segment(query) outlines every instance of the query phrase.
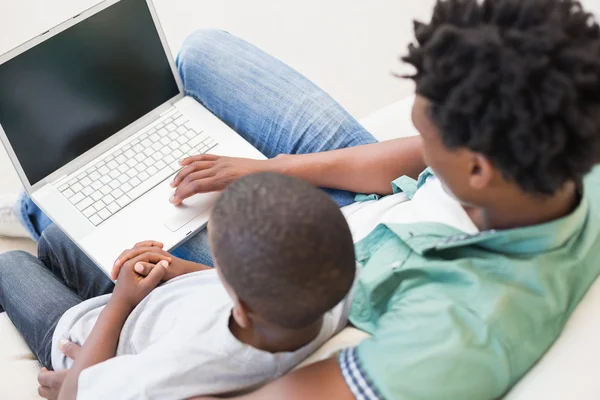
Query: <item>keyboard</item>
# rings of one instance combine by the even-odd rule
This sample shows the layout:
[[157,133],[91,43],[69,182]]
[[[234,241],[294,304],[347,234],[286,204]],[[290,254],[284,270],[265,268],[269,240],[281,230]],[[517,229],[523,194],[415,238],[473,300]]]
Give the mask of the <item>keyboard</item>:
[[177,111],[173,111],[161,118],[148,130],[128,140],[114,151],[95,161],[67,183],[59,185],[58,189],[93,225],[98,226],[153,188],[181,169],[179,161],[187,157],[206,153],[218,144],[215,140],[201,130],[191,128],[188,119]]

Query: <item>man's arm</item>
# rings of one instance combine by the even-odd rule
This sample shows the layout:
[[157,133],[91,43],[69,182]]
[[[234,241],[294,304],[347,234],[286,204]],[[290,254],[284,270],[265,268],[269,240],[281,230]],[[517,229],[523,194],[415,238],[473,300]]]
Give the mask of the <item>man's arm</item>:
[[189,157],[181,161],[182,169],[170,185],[177,189],[170,201],[174,204],[179,204],[184,200],[196,194],[223,190],[230,184],[242,176],[260,172],[275,172],[302,179],[316,186],[362,193],[374,193],[386,195],[392,193],[391,181],[403,175],[415,177],[425,169],[422,153],[420,137],[408,137],[372,144],[312,154],[281,155],[271,160],[256,160],[240,158],[222,157],[214,155],[201,155]]
[[[243,400],[278,400],[282,399],[291,400],[303,400],[307,399],[316,400],[355,400],[354,396],[347,385],[343,377],[340,367],[336,358],[331,358],[293,372],[275,381],[252,393],[236,398]],[[198,400],[208,398],[195,398]]]
[[293,155],[282,155],[272,160],[273,172],[278,172],[305,180],[316,186],[350,191],[360,193],[375,193],[385,195],[392,193],[391,181],[403,175],[417,177],[426,167],[422,158],[421,141],[420,136],[414,136],[361,146],[320,153]]

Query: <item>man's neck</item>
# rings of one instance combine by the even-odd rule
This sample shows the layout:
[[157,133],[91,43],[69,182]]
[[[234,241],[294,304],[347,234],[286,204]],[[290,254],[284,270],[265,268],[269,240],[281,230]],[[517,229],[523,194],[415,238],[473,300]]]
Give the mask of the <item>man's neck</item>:
[[247,329],[242,328],[236,323],[234,318],[230,318],[229,327],[233,335],[241,342],[258,349],[272,353],[285,352],[292,352],[297,350],[314,340],[319,334],[321,330],[323,322],[322,318],[316,322],[306,327],[298,329],[289,329],[278,327],[268,324],[253,323],[252,327]]
[[494,198],[494,206],[486,208],[465,208],[476,226],[481,230],[498,229],[496,230],[509,229],[537,225],[552,221],[570,214],[576,207],[579,201],[578,189],[576,183],[569,183],[551,197],[541,197],[524,194],[518,191],[507,192]]

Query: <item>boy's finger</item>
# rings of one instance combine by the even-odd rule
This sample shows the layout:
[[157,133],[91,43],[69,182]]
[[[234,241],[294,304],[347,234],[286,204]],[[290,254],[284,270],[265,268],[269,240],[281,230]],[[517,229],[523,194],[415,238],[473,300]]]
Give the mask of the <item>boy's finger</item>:
[[146,288],[151,290],[157,286],[162,280],[166,273],[168,265],[167,261],[161,261],[153,267],[148,275],[143,281],[142,283]]
[[59,341],[59,347],[60,349],[63,353],[65,355],[69,358],[73,360],[75,360],[79,354],[81,350],[81,346],[66,339],[62,339],[60,340]]
[[50,396],[52,392],[50,388],[45,386],[41,386],[41,384],[38,388],[38,395],[42,398],[46,399],[50,399]]
[[149,240],[151,241],[144,241],[137,243],[134,247],[134,248],[141,247],[157,247],[161,249],[164,247],[164,244],[160,242]]
[[146,262],[140,261],[135,264],[134,268],[135,272],[143,276],[147,276],[151,271],[154,267],[154,264]]
[[166,260],[171,263],[172,258],[170,254],[157,247],[139,247],[127,251],[122,254],[113,267],[111,274],[111,278],[115,281],[118,277],[121,269],[124,264],[130,261],[136,262],[143,261],[156,263],[161,260]]

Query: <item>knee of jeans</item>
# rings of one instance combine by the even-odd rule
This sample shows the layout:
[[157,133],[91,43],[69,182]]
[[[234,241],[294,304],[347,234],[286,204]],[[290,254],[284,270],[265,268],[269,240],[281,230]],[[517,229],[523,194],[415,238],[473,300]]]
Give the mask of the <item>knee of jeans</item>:
[[51,256],[51,252],[61,247],[70,245],[72,242],[64,232],[54,224],[53,224],[46,228],[43,232],[38,243],[38,257],[41,259],[46,259]]
[[28,265],[28,261],[35,258],[34,256],[24,251],[11,251],[4,253],[0,254],[0,277],[6,278],[8,273],[9,274],[13,273],[18,274],[22,274],[24,273],[23,269]]
[[228,33],[224,31],[215,29],[201,29],[192,33],[186,38],[178,55],[177,60],[177,65],[182,78],[185,84],[186,73],[190,68],[196,70],[202,67],[202,61],[208,59],[214,59],[219,57],[219,52],[223,51],[222,44],[226,41],[231,40],[232,36]]

